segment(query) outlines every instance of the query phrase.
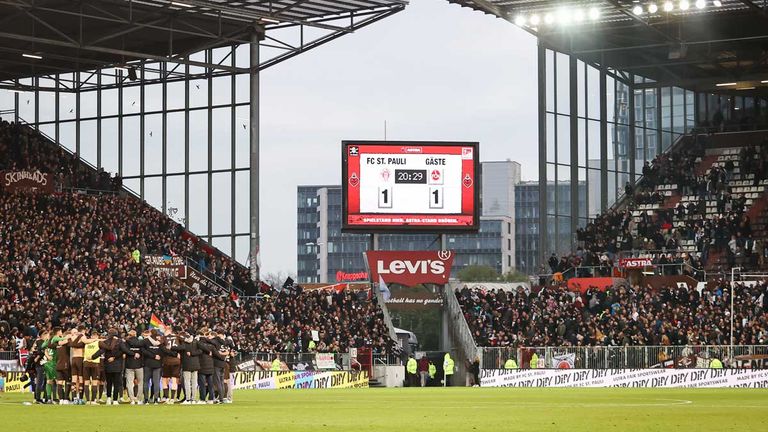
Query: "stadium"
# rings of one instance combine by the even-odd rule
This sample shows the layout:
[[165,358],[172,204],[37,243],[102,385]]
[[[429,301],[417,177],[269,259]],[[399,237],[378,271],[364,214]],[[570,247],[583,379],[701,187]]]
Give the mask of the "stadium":
[[[517,124],[538,141],[491,147],[478,138],[455,131],[447,118],[418,139],[383,137],[360,134],[352,114],[371,110],[368,101],[348,108],[345,135],[332,146],[313,145],[302,155],[314,161],[318,171],[287,168],[264,147],[264,97],[272,91],[263,75],[277,69],[287,84],[297,77],[278,68],[314,56],[318,70],[329,47],[359,38],[422,5],[402,0],[0,0],[0,414],[5,428],[126,430],[179,427],[189,430],[360,430],[577,430],[762,429],[768,405],[768,42],[768,2],[753,0],[598,1],[432,0],[470,22],[469,33],[500,24],[536,41],[533,61],[514,60],[535,79],[534,122]],[[262,240],[286,223],[296,204],[296,268],[269,274],[261,265],[275,249]],[[353,93],[401,92],[409,77],[382,60],[366,66],[391,72],[397,80],[373,80]],[[291,135],[320,133],[330,118],[319,113],[311,118],[295,115],[278,122]],[[322,182],[321,169],[332,171],[336,184],[297,185],[294,198],[270,195],[286,177]],[[435,78],[430,84],[449,98],[460,92]],[[514,162],[526,146],[535,149],[536,163]],[[468,103],[467,116],[488,109],[479,98]],[[289,157],[306,151],[285,142],[280,150]],[[490,73],[470,66],[475,81],[489,79]],[[344,77],[327,81],[331,91],[348,85]],[[306,98],[322,89],[295,85]],[[535,173],[536,180],[521,181],[521,168]],[[482,49],[495,54],[507,40]],[[481,158],[486,152],[507,161]],[[279,165],[280,177],[266,174]]]

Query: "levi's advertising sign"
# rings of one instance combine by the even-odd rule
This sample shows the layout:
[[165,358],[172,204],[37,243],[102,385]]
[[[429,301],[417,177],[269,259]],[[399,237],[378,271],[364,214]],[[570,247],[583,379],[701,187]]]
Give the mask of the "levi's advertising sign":
[[478,142],[404,142],[344,141],[342,145],[343,231],[387,232],[412,231],[437,232],[478,229],[480,177]]
[[378,283],[380,275],[386,284],[394,283],[409,286],[413,286],[426,283],[437,284],[447,284],[450,276],[454,255],[452,251],[443,250],[441,251],[367,251],[366,254],[370,270],[372,281]]

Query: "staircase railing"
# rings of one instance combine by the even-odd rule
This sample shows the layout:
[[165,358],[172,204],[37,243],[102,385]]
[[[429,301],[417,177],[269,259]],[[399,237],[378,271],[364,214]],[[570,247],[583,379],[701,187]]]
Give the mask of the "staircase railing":
[[466,359],[473,360],[482,354],[475,342],[471,331],[462,311],[461,307],[456,296],[456,291],[452,285],[446,285],[444,292],[444,303],[448,317],[448,323],[450,332],[454,340],[458,345]]

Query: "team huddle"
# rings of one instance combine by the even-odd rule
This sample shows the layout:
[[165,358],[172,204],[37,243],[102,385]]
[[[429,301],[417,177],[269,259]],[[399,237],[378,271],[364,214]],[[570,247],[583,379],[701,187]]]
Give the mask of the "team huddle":
[[34,343],[34,349],[27,361],[26,369],[30,377],[36,403],[61,404],[100,404],[106,391],[105,405],[118,405],[126,389],[129,404],[181,403],[186,404],[209,403],[231,403],[233,384],[230,379],[236,350],[233,340],[222,333],[203,328],[199,329],[196,335],[181,331],[176,334],[163,335],[155,329],[143,331],[140,335],[134,330],[128,331],[124,339],[116,328],[103,334],[93,331],[88,332],[84,325],[65,332],[60,326],[41,333]]

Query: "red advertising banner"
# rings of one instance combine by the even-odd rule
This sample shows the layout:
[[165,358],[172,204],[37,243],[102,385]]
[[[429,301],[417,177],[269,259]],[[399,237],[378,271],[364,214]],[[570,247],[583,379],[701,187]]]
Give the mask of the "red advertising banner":
[[649,258],[621,258],[618,265],[622,268],[633,269],[641,269],[647,266],[653,266],[653,261]]
[[372,281],[377,284],[380,276],[387,283],[394,283],[409,286],[427,283],[438,284],[448,284],[454,257],[453,251],[447,250],[439,251],[366,251]]
[[48,193],[54,192],[54,185],[50,173],[43,173],[39,171],[0,171],[0,184],[4,190],[11,192],[20,191],[40,191]]
[[363,271],[350,273],[339,270],[336,274],[336,282],[344,282],[363,281],[368,280],[369,276],[368,272]]

